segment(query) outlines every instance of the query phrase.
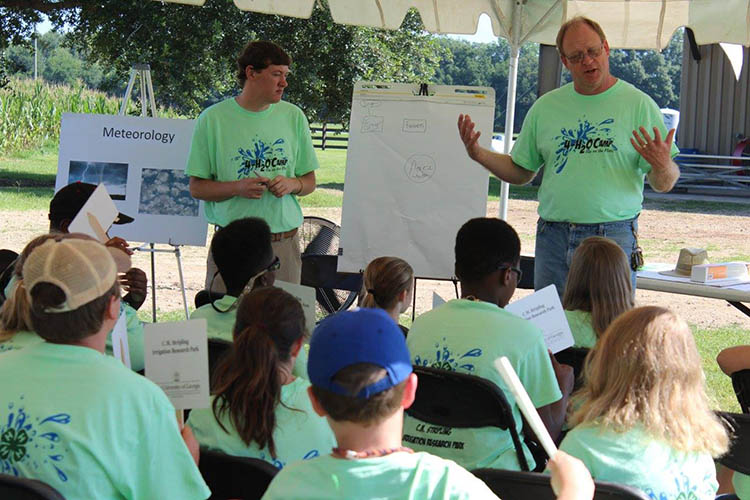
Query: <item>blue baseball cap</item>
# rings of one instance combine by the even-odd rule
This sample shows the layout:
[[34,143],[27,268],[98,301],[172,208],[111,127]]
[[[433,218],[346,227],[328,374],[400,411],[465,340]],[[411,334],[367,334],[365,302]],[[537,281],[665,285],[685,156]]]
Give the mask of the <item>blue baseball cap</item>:
[[397,385],[406,379],[413,372],[410,356],[403,333],[393,319],[380,309],[359,308],[351,311],[343,311],[326,318],[315,328],[310,343],[307,368],[309,379],[312,385],[341,395],[352,396],[346,389],[333,381],[333,377],[342,369],[358,363],[369,363],[385,368],[386,376],[361,390],[354,398],[365,399]]

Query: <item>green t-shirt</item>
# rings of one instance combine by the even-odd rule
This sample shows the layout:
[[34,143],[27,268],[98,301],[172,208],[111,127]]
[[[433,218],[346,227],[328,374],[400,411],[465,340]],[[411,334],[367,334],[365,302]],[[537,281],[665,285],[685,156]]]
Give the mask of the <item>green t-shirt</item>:
[[[300,109],[292,104],[281,101],[260,112],[251,112],[241,107],[234,98],[229,98],[204,110],[197,119],[186,170],[186,175],[223,182],[233,181],[258,175],[271,179],[278,175],[289,177],[300,177],[318,168],[318,160],[313,148],[308,121]],[[231,221],[251,216],[260,217],[268,223],[273,233],[285,232],[300,226],[303,219],[302,212],[295,195],[287,195],[277,199],[270,191],[265,191],[260,199],[237,197],[218,202],[206,201],[204,214],[210,223],[226,226]]]
[[44,340],[32,331],[16,331],[12,337],[0,343],[0,354],[13,351],[14,350],[19,350],[32,345],[44,342]]
[[[145,369],[143,329],[143,324],[138,318],[137,311],[124,301],[121,301],[120,314],[124,311],[126,316],[126,325],[128,341],[128,347],[131,364],[132,371],[139,371]],[[112,332],[110,331],[107,336],[105,351],[108,355],[113,355],[112,341],[111,338]]]
[[594,479],[624,484],[641,489],[652,499],[670,499],[713,500],[718,487],[713,460],[708,453],[687,453],[676,450],[665,442],[650,438],[640,427],[621,433],[603,429],[599,426],[591,424],[582,424],[569,431],[560,445],[560,449],[580,459],[586,465]]
[[335,458],[329,454],[312,460],[290,464],[277,474],[263,497],[264,500],[283,499],[327,500],[332,498],[361,499],[402,499],[406,500],[439,499],[469,499],[476,500],[497,498],[483,482],[455,463],[427,453],[414,453],[399,452],[374,458],[351,460]]
[[4,354],[0,366],[0,380],[13,380],[12,384],[0,384],[0,465],[4,473],[41,480],[55,488],[68,500],[111,499],[151,499],[160,498],[205,499],[211,494],[178,431],[174,408],[160,388],[145,378],[125,368],[122,363],[91,348],[42,342],[24,349]]
[[[236,317],[236,307],[224,313],[217,312],[210,304],[206,304],[191,312],[190,319],[206,318],[208,338],[216,338],[230,342],[233,342],[233,330]],[[298,355],[292,372],[295,376],[308,379],[307,370],[307,350],[303,346]],[[221,298],[214,301],[215,306],[222,311],[229,309],[238,299],[230,295],[226,295]]]
[[[641,210],[643,196],[644,174],[650,173],[651,167],[635,150],[630,142],[632,131],[642,126],[653,135],[653,126],[659,127],[663,139],[667,133],[659,108],[650,97],[623,80],[618,80],[613,86],[601,94],[583,95],[576,92],[572,83],[547,93],[538,99],[529,111],[512,151],[512,160],[525,169],[537,172],[542,165],[546,167],[539,193],[538,214],[544,220],[580,223],[595,223],[625,220],[635,217]],[[680,150],[672,143],[672,158],[678,154]]]
[[[531,323],[508,312],[494,304],[457,298],[417,318],[410,329],[407,341],[414,365],[434,367],[472,374],[493,382],[503,390],[512,409],[518,432],[522,430],[522,417],[511,393],[493,365],[496,358],[507,356],[537,409],[557,401],[562,397],[541,331]],[[423,425],[420,421],[407,415],[404,420],[404,444],[454,461],[469,470],[486,467],[520,470],[510,433],[495,427],[468,429],[447,428]],[[529,467],[534,468],[534,461],[529,451],[524,447]]]
[[738,472],[734,472],[732,480],[732,483],[734,487],[736,495],[742,500],[750,499],[750,476]]
[[336,445],[336,440],[325,418],[318,416],[313,409],[307,391],[310,382],[298,377],[291,383],[281,387],[281,402],[275,410],[276,424],[273,434],[276,450],[276,459],[272,457],[267,447],[261,448],[254,442],[247,446],[236,432],[227,413],[222,415],[222,423],[229,433],[223,430],[218,423],[211,408],[193,410],[190,414],[188,422],[200,444],[223,452],[230,455],[257,458],[267,461],[282,469],[287,463],[303,459],[310,459],[329,453]]
[[574,340],[574,347],[593,348],[597,341],[597,335],[593,328],[592,323],[591,313],[579,310],[565,310],[565,315],[570,327]]
[[[124,309],[126,315],[128,342],[132,370],[137,371],[144,369],[145,364],[144,357],[143,334],[143,325],[137,317],[137,313],[132,307],[125,303],[121,303],[121,313]],[[38,343],[45,341],[34,332],[26,331],[18,331],[11,338],[4,342],[0,343],[0,353],[16,349],[20,349]],[[109,355],[113,355],[111,336],[111,331],[107,336],[105,352]]]

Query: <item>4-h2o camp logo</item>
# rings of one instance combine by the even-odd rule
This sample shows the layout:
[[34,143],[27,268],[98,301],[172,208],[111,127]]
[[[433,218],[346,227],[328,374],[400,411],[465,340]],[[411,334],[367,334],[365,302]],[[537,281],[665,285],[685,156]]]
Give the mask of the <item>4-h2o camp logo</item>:
[[482,348],[472,348],[461,354],[453,353],[451,349],[447,346],[446,338],[442,338],[442,345],[435,342],[435,357],[425,356],[418,355],[414,357],[414,364],[420,366],[436,368],[453,371],[459,370],[473,373],[476,369],[472,358],[477,358],[482,356]]
[[251,145],[248,149],[238,148],[238,155],[232,158],[232,162],[239,162],[237,173],[238,178],[250,177],[253,173],[266,177],[273,177],[285,171],[288,160],[284,146],[285,140],[280,138],[269,144],[256,136],[252,141]]
[[614,119],[609,118],[595,124],[590,123],[585,117],[578,120],[577,128],[562,128],[559,135],[553,138],[557,143],[553,164],[554,172],[559,174],[567,164],[571,154],[586,154],[619,151],[614,142],[614,137],[612,126]]
[[0,429],[0,473],[19,476],[19,466],[23,465],[27,473],[52,466],[60,480],[64,482],[68,480],[68,476],[63,470],[64,457],[60,435],[56,431],[58,426],[70,424],[71,416],[64,413],[53,414],[43,418],[32,418],[22,407],[16,408],[15,403],[9,403],[7,415],[0,414],[0,421],[5,423]]

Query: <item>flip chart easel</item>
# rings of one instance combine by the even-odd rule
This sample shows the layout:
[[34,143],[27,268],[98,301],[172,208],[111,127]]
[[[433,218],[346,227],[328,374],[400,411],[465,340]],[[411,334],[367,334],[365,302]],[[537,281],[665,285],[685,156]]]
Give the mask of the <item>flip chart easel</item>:
[[[156,118],[156,108],[149,64],[134,64],[131,68],[128,83],[118,115],[124,116],[137,78],[140,83],[140,94],[141,116],[147,118],[149,104],[151,109],[151,116]],[[156,323],[156,298],[155,253],[171,253],[175,255],[177,264],[184,309],[186,319],[189,319],[189,314],[182,266],[180,245],[171,244],[172,249],[156,249],[154,243],[148,243],[134,249],[138,251],[149,252],[151,260],[152,316],[152,321]]]

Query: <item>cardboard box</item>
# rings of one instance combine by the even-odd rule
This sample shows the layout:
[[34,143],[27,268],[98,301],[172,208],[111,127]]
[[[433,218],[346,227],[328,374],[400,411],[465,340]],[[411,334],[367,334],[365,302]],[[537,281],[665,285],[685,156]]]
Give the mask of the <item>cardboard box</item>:
[[706,264],[693,266],[691,272],[691,280],[704,283],[718,280],[729,279],[739,279],[748,278],[750,271],[750,263],[740,262],[726,262],[724,263]]

